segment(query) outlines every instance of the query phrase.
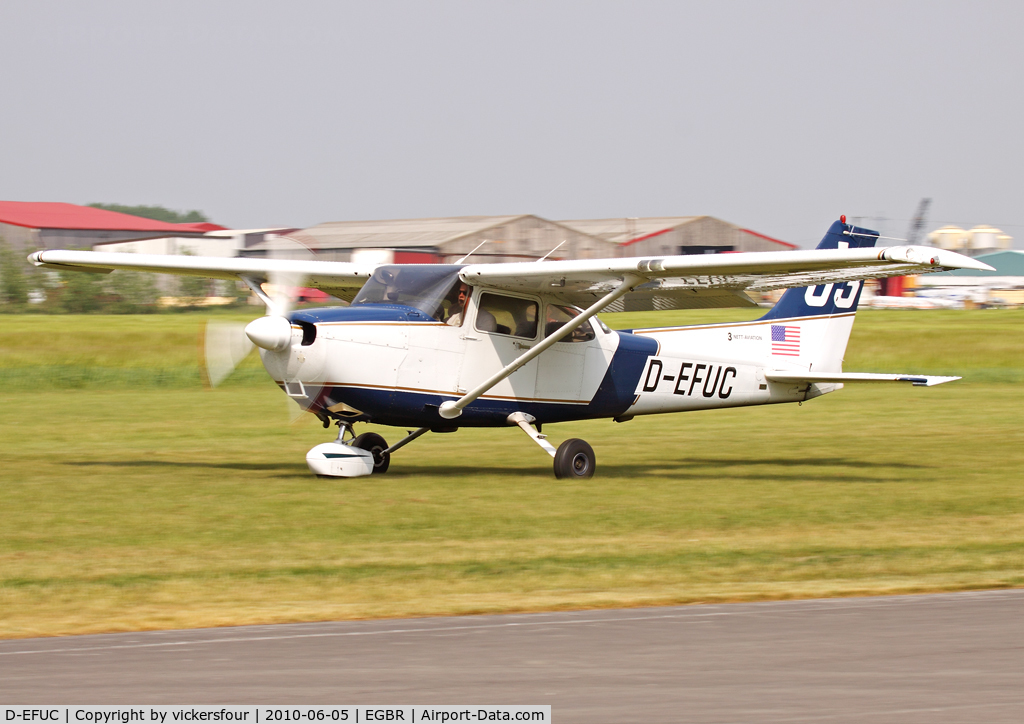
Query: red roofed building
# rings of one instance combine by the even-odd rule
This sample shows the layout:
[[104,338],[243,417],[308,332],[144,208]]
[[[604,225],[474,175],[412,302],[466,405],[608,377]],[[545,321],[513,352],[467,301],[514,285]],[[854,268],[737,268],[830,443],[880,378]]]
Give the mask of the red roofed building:
[[32,202],[0,201],[0,234],[10,245],[25,250],[65,248],[89,248],[102,243],[171,237],[201,237],[208,231],[222,230],[226,227],[208,223],[169,223],[91,207],[57,202]]
[[620,257],[659,256],[755,251],[783,251],[797,249],[796,245],[769,237],[710,216],[621,218],[574,220],[559,222],[589,234],[619,244]]

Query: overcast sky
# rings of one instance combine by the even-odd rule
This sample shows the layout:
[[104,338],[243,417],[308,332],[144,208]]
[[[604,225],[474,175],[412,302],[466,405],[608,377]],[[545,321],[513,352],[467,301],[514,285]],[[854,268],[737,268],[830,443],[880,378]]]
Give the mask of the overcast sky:
[[707,214],[807,247],[841,214],[862,218],[885,233],[903,237],[920,198],[934,199],[928,226],[997,224],[1024,249],[1020,172],[1024,158],[1024,3],[1016,2],[438,2],[177,1],[170,3],[7,0],[0,5],[0,200],[159,204],[181,210],[200,209],[216,222],[232,227],[305,226],[332,220],[533,213],[552,219]]

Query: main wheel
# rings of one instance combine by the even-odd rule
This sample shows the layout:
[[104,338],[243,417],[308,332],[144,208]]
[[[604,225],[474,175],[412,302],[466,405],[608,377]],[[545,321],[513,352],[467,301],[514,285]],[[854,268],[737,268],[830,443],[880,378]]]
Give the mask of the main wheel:
[[388,446],[385,440],[381,435],[374,433],[363,433],[352,440],[351,445],[358,448],[371,452],[374,459],[374,465],[373,474],[380,474],[384,473],[388,470],[390,459],[390,454],[384,452]]
[[554,460],[554,472],[557,479],[573,478],[580,479],[593,477],[596,467],[595,455],[590,445],[581,439],[570,439],[565,441],[558,447]]

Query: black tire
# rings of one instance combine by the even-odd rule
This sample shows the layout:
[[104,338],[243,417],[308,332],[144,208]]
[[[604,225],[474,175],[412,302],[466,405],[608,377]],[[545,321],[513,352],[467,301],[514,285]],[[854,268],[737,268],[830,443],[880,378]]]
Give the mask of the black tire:
[[375,433],[363,433],[352,440],[351,445],[358,448],[369,451],[373,454],[374,462],[373,474],[383,474],[388,470],[390,459],[390,454],[384,453],[388,445],[383,437]]
[[557,449],[554,459],[554,469],[555,477],[559,479],[584,479],[593,477],[596,469],[596,460],[593,450],[589,444],[580,439],[570,439],[563,442]]

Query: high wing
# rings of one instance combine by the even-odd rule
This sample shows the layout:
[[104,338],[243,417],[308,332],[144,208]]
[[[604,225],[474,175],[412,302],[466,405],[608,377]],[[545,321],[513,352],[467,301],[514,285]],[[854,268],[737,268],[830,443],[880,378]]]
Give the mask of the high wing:
[[[605,306],[606,311],[754,306],[745,292],[872,278],[932,272],[958,268],[991,270],[988,265],[957,253],[928,247],[906,247],[831,249],[777,252],[748,252],[725,254],[467,265],[461,272],[462,279],[472,285],[512,291],[550,294],[570,304],[588,307],[630,278],[632,289]],[[324,261],[207,257],[53,250],[33,252],[28,259],[39,267],[97,272],[126,270],[265,282],[274,274],[283,273],[303,277],[303,286],[316,288],[349,301],[372,273],[377,265]]]
[[114,270],[124,270],[182,275],[231,280],[248,280],[258,284],[269,281],[272,275],[283,274],[293,278],[303,278],[302,286],[319,289],[349,302],[373,272],[377,265],[341,262],[246,258],[207,257],[55,250],[43,250],[29,255],[28,259],[37,266],[53,269],[108,273]]
[[992,269],[988,265],[957,253],[929,247],[904,246],[879,248],[822,249],[805,251],[762,252],[591,260],[469,265],[462,270],[461,277],[468,283],[507,291],[551,294],[568,303],[586,307],[620,285],[627,276],[641,279],[641,283],[605,308],[609,312],[628,310],[750,306],[754,304],[745,293],[846,281],[942,271],[955,268]]

